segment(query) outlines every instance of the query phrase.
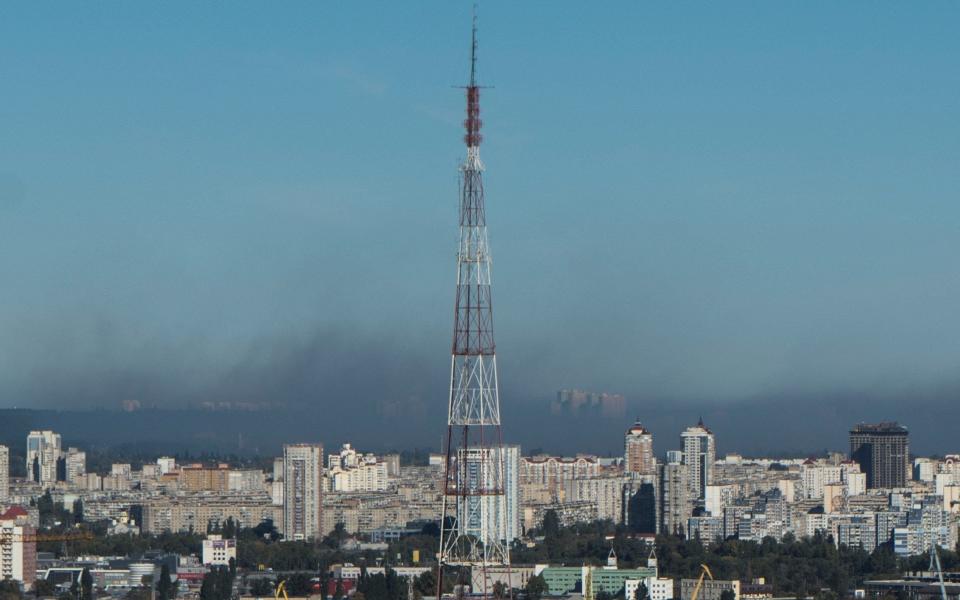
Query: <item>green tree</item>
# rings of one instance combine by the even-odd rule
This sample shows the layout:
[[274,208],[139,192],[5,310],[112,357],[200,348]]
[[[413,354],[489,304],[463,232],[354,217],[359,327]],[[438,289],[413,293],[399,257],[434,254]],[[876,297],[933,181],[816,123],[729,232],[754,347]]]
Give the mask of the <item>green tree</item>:
[[56,588],[53,582],[45,579],[38,579],[34,582],[33,589],[33,593],[37,598],[54,596],[56,592]]
[[720,596],[720,600],[736,600],[736,594],[733,590],[727,589],[722,591]]
[[506,597],[508,591],[506,585],[502,582],[498,581],[494,583],[492,592],[494,598],[501,599]]
[[157,600],[171,600],[174,594],[174,587],[170,575],[170,571],[167,564],[163,564],[161,570],[158,582],[156,588],[157,596]]
[[22,598],[22,594],[19,583],[9,579],[0,581],[0,600],[19,600]]
[[290,596],[306,596],[310,595],[312,586],[309,576],[303,573],[295,573],[286,580],[286,587],[287,591]]
[[525,590],[527,598],[531,600],[538,600],[549,591],[545,580],[542,575],[535,575],[528,580]]
[[236,537],[237,533],[237,527],[235,522],[232,517],[228,517],[223,526],[221,533],[224,538],[227,539]]
[[199,595],[200,600],[219,600],[216,589],[217,585],[217,580],[216,576],[213,572],[209,572],[204,575]]
[[[649,600],[649,591],[644,581],[640,581],[635,591],[634,600]],[[729,600],[727,599],[720,599],[723,600]]]
[[89,570],[85,568],[81,571],[80,582],[80,600],[93,600],[94,597],[93,592],[93,579]]
[[81,498],[77,498],[73,503],[72,511],[73,515],[73,519],[74,523],[78,524],[84,522],[84,509],[83,502]]
[[[126,600],[151,600],[151,594],[149,588],[140,587],[136,587],[129,590],[125,597]],[[71,597],[69,600],[76,600]],[[66,599],[60,599],[63,600],[68,600]]]
[[272,581],[267,578],[255,578],[250,584],[250,593],[254,596],[259,597],[272,596],[274,592],[274,586]]
[[547,540],[552,540],[558,538],[560,531],[560,525],[559,518],[556,511],[552,509],[545,511],[542,524],[542,533]]
[[414,586],[415,591],[420,593],[423,596],[436,596],[437,588],[437,578],[434,569],[423,573],[415,579]]

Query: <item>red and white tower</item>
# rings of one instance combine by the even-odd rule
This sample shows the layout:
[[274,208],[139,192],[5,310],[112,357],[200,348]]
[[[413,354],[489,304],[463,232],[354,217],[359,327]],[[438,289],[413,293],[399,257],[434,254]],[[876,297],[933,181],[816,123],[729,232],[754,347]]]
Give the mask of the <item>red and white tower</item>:
[[[470,83],[466,88],[467,107],[465,120],[467,156],[460,168],[461,180],[459,218],[460,238],[457,265],[457,277],[445,459],[443,514],[440,542],[438,589],[442,591],[443,566],[483,568],[509,564],[507,505],[505,494],[505,456],[502,438],[491,298],[491,262],[486,224],[482,174],[484,169],[478,151],[482,139],[479,100],[480,89],[476,81],[477,27],[474,13],[472,37]],[[485,594],[488,590],[473,590]]]

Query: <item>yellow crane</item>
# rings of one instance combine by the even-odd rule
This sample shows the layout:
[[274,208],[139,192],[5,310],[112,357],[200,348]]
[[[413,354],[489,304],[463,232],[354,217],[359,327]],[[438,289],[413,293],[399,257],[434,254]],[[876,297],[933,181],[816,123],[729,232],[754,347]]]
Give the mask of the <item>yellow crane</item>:
[[275,590],[275,600],[280,600],[282,594],[283,600],[290,600],[286,590],[285,584],[285,580],[279,582]]
[[710,580],[713,580],[714,578],[709,568],[706,564],[701,564],[701,572],[691,596],[690,600],[696,600],[701,590],[704,579],[705,576],[709,576]]

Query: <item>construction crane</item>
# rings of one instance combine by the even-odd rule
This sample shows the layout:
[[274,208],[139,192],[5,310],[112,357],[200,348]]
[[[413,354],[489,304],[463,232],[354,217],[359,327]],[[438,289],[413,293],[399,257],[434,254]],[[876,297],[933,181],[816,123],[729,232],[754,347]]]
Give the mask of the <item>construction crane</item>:
[[284,580],[279,582],[274,592],[275,600],[280,600],[281,596],[285,600],[289,600],[285,585],[286,581]]
[[710,580],[713,580],[714,578],[709,568],[706,564],[701,564],[701,572],[691,596],[690,600],[696,600],[701,590],[705,576],[709,576]]

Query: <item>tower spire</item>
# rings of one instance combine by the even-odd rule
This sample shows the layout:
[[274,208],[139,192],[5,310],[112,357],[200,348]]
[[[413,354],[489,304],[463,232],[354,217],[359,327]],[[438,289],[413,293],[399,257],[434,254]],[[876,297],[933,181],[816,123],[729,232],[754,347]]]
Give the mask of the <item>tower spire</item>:
[[472,23],[472,34],[471,57],[470,87],[476,87],[476,66],[477,44],[477,5],[473,4]]
[[471,46],[470,82],[466,89],[467,109],[464,124],[466,131],[464,140],[468,148],[468,160],[479,162],[478,149],[482,139],[480,132],[482,125],[480,118],[479,93],[480,88],[477,84],[476,79],[477,47],[477,10],[474,4],[472,25]]
[[[511,456],[511,474],[516,472],[517,449],[504,447],[502,439],[497,367],[493,328],[491,285],[491,263],[486,222],[482,164],[479,158],[480,133],[479,88],[476,77],[477,20],[474,6],[469,86],[465,86],[467,105],[465,122],[467,157],[460,169],[459,241],[448,409],[448,420],[444,448],[445,458],[437,597],[441,596],[445,568],[457,569],[472,568],[474,578],[480,571],[486,589],[488,567],[510,565],[509,544],[518,536],[519,522],[515,506],[516,486],[507,475],[507,454]],[[492,590],[473,590],[489,597]]]

